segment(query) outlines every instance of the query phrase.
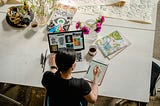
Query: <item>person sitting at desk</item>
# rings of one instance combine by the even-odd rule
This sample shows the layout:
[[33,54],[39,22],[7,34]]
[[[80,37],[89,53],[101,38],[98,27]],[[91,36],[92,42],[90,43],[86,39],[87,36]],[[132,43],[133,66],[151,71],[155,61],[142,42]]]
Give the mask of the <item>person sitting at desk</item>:
[[71,72],[75,69],[76,65],[75,61],[76,59],[76,54],[74,50],[68,49],[64,49],[57,52],[56,55],[52,55],[50,58],[50,62],[52,66],[51,69],[51,71],[46,71],[43,76],[42,80],[42,84],[47,90],[46,96],[46,100],[45,102],[46,106],[87,106],[87,104],[88,102],[93,103],[95,103],[97,99],[98,91],[98,78],[100,71],[100,67],[98,66],[94,68],[93,72],[94,76],[94,80],[90,87],[89,83],[87,81],[81,78],[76,78],[72,77]]

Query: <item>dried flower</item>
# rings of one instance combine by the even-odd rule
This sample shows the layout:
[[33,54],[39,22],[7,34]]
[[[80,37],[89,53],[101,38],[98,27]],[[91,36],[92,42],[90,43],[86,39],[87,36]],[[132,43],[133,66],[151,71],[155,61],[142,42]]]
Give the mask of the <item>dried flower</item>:
[[79,29],[81,26],[81,22],[79,20],[76,24],[76,29]]
[[82,30],[84,34],[89,34],[91,28],[96,28],[93,30],[97,33],[99,33],[101,30],[102,24],[105,20],[105,17],[104,16],[98,17],[92,27],[91,26],[83,25],[82,24],[79,20],[76,24],[76,29],[81,29]]

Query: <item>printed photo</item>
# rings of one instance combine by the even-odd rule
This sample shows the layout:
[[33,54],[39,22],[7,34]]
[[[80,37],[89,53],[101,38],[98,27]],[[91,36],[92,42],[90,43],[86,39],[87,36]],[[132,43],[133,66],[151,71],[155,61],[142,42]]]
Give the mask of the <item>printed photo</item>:
[[58,45],[51,45],[53,46],[49,46],[51,47],[51,51],[54,52],[58,51]]
[[83,48],[83,43],[82,38],[76,37],[74,37],[73,40],[74,49],[78,49]]
[[59,38],[58,36],[58,48],[65,48],[66,47],[65,38],[64,36],[60,36]]
[[69,48],[73,49],[73,47],[74,49],[73,44],[66,44],[66,47]]
[[66,35],[65,38],[66,39],[66,43],[72,43],[73,42],[72,35]]
[[50,36],[50,44],[53,45],[57,44],[58,43],[57,40],[56,36]]

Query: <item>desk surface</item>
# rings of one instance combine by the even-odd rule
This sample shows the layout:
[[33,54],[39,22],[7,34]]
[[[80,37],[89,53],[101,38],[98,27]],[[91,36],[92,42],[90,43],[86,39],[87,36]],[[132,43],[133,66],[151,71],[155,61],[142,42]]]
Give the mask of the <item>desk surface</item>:
[[[126,21],[120,21],[116,19],[108,19],[111,21],[106,20],[106,22],[102,28],[102,31],[98,34],[101,35],[108,34],[115,30],[117,30],[124,34],[129,40],[132,44],[122,52],[112,59],[110,61],[104,58],[102,54],[98,50],[97,56],[96,54],[95,59],[106,61],[109,65],[108,70],[105,76],[104,80],[99,88],[99,95],[105,96],[112,97],[122,98],[132,100],[147,102],[149,101],[149,97],[150,77],[153,47],[155,30],[156,9],[154,9],[154,16],[153,20],[154,20],[152,24],[145,25]],[[45,28],[41,28],[37,33],[33,32],[29,27],[25,29],[20,29],[14,28],[10,26],[6,23],[5,17],[6,13],[0,12],[0,22],[2,23],[0,29],[1,34],[0,35],[0,44],[1,42],[0,48],[1,52],[0,53],[0,81],[5,82],[24,85],[35,86],[42,87],[41,82],[42,74],[43,74],[41,69],[40,62],[40,55],[42,52],[45,53],[45,50],[48,49],[48,45],[46,33]],[[80,76],[83,76],[84,73],[80,73]],[[4,10],[5,10],[7,6],[3,6]],[[116,26],[116,21],[120,26]],[[74,76],[79,76],[79,74],[74,74]],[[79,19],[83,19],[76,17]]]

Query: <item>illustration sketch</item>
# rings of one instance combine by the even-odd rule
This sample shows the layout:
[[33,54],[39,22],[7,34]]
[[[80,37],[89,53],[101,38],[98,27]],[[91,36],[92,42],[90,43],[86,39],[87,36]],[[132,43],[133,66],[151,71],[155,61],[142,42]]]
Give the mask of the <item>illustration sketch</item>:
[[[94,5],[86,6],[78,7],[78,8],[77,12],[85,14],[98,14],[103,15],[107,17],[116,18],[127,20],[143,23],[152,23],[153,10],[154,10],[157,4],[157,1],[155,0],[126,0],[124,5],[120,7],[116,6],[99,5],[93,6]],[[110,0],[113,1],[115,0]]]

